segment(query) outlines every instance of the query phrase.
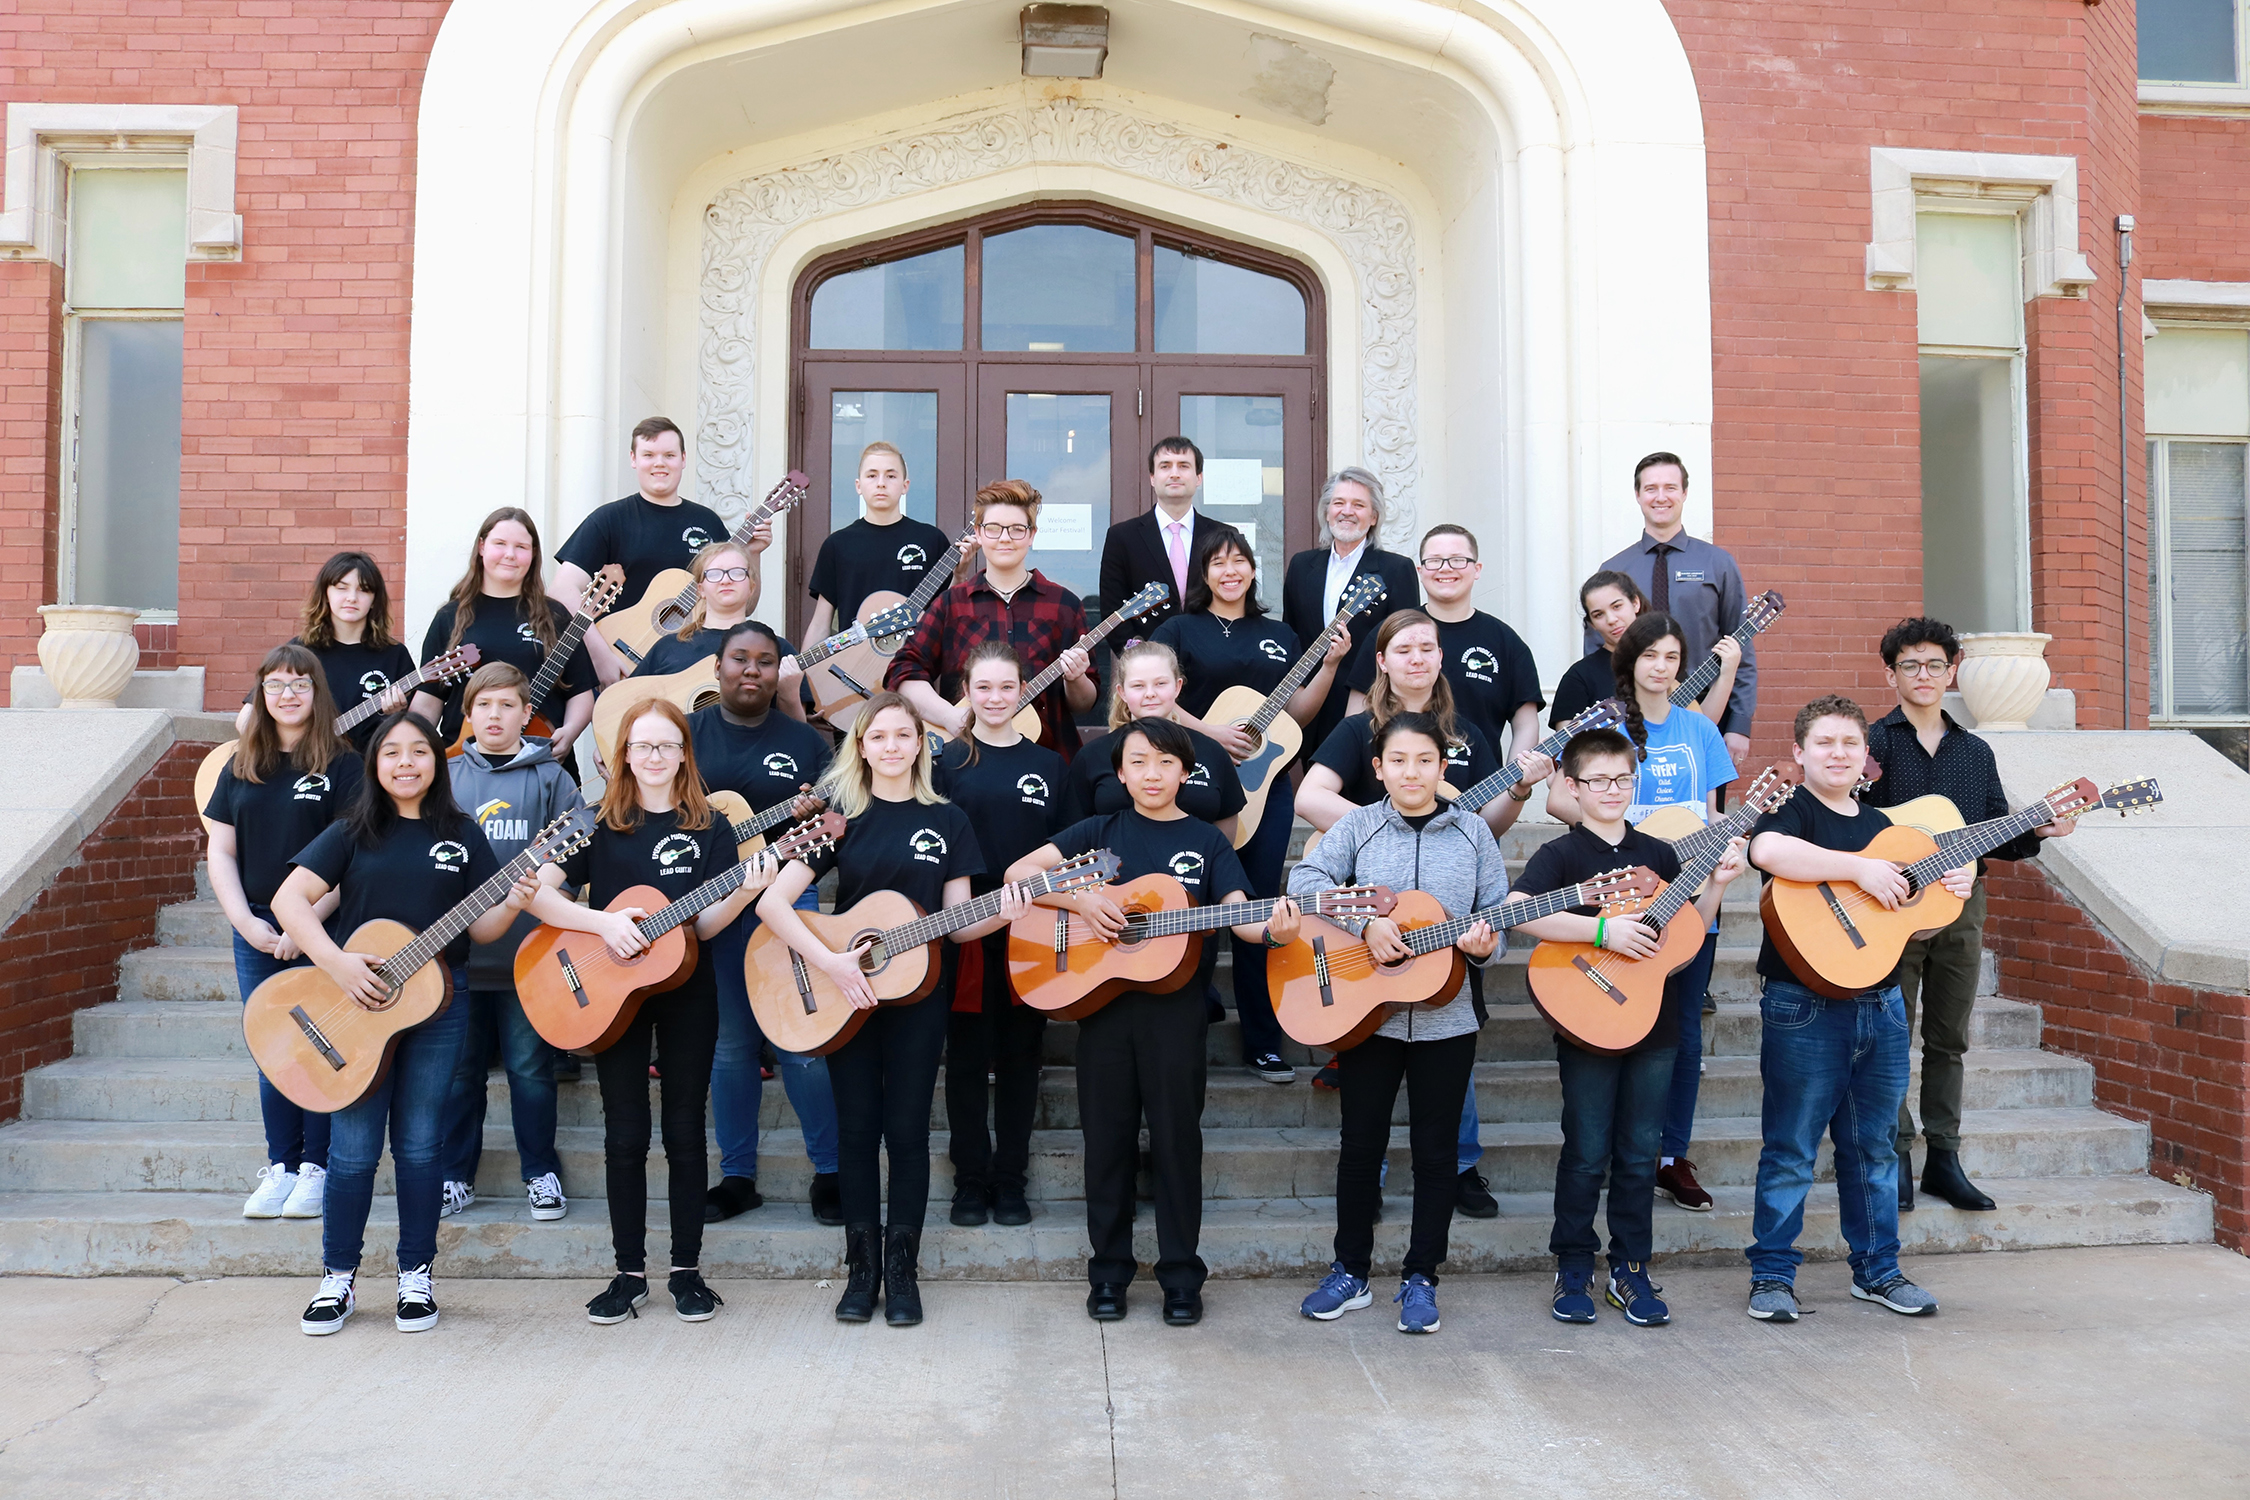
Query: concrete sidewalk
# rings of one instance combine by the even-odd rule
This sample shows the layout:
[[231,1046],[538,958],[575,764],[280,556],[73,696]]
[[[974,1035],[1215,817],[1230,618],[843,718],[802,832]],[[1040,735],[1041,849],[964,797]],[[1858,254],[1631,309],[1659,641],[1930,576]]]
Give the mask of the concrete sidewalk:
[[593,1283],[440,1280],[444,1323],[428,1336],[393,1331],[384,1277],[344,1333],[315,1341],[294,1330],[312,1281],[0,1280],[0,1494],[19,1496],[963,1495],[1116,1496],[1362,1495],[1717,1496],[2239,1496],[2250,1491],[2250,1350],[2236,1334],[2250,1287],[2250,1261],[2209,1245],[1940,1256],[1909,1264],[1945,1301],[1939,1318],[1914,1322],[1848,1299],[1845,1267],[1809,1265],[1799,1285],[1818,1315],[1786,1329],[1747,1320],[1741,1271],[1680,1268],[1662,1273],[1676,1326],[1635,1331],[1608,1310],[1594,1329],[1552,1323],[1543,1276],[1450,1277],[1441,1289],[1444,1331],[1426,1340],[1397,1335],[1384,1304],[1325,1326],[1295,1316],[1296,1282],[1217,1282],[1199,1329],[1165,1329],[1145,1281],[1125,1324],[1095,1326],[1070,1285],[945,1283],[927,1288],[930,1322],[918,1330],[840,1327],[829,1316],[835,1292],[810,1282],[728,1282],[716,1322],[681,1325],[659,1292],[640,1322],[596,1329],[578,1311]]

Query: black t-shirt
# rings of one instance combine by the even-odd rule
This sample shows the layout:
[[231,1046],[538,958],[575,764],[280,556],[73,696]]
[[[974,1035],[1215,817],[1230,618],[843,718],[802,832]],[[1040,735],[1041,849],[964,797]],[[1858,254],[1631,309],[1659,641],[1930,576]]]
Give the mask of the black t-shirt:
[[1215,698],[1230,686],[1248,686],[1262,695],[1272,692],[1296,660],[1301,648],[1296,633],[1279,619],[1260,615],[1229,622],[1207,613],[1172,615],[1158,627],[1150,638],[1171,647],[1181,662],[1184,684],[1179,697],[1180,708],[1199,718],[1206,717]]
[[[1614,846],[1583,825],[1576,825],[1536,850],[1519,878],[1512,883],[1511,894],[1542,895],[1625,867],[1645,866],[1661,879],[1671,881],[1678,876],[1681,864],[1671,844],[1628,827],[1623,839]],[[1665,985],[1659,1015],[1649,1035],[1632,1050],[1636,1052],[1677,1046],[1679,1035],[1679,1006],[1684,1002],[1677,973]],[[1600,915],[1594,907],[1575,907],[1573,913],[1584,916]]]
[[876,891],[891,890],[908,896],[927,914],[942,909],[944,884],[952,878],[982,876],[988,867],[967,813],[950,803],[922,804],[912,800],[893,802],[875,798],[861,816],[852,820],[843,838],[808,861],[817,876],[835,868],[839,876],[835,909],[842,912]]
[[1063,825],[1062,806],[1068,768],[1060,755],[1026,737],[1005,748],[978,743],[975,764],[969,763],[970,740],[966,737],[948,743],[935,768],[936,789],[964,812],[977,832],[987,869],[972,885],[979,894],[998,887],[1010,866],[1044,844]]
[[[605,908],[627,889],[653,887],[664,899],[647,907],[652,912],[739,864],[736,842],[717,819],[702,830],[680,830],[676,809],[660,813],[644,813],[640,827],[624,834],[599,824],[590,844],[572,858],[566,872],[574,887],[583,883],[595,908]],[[709,987],[715,984],[711,944],[699,942],[696,966],[688,985]]]
[[[1795,837],[1825,849],[1855,853],[1865,848],[1891,821],[1883,811],[1860,804],[1856,816],[1839,815],[1801,784],[1780,807],[1756,820],[1750,835],[1753,844],[1759,834],[1773,832]],[[1793,972],[1769,933],[1762,937],[1757,972],[1764,978],[1785,980],[1806,986],[1806,980]]]
[[1559,728],[1601,700],[1616,696],[1612,653],[1604,648],[1599,648],[1572,664],[1558,686],[1548,719],[1551,728]]
[[[1192,817],[1214,824],[1239,812],[1247,802],[1233,760],[1217,742],[1195,731],[1186,731],[1194,749],[1195,763],[1188,768],[1177,795],[1178,807]],[[1116,730],[1088,742],[1070,764],[1061,814],[1066,825],[1093,816],[1122,812],[1135,805],[1112,767],[1112,749],[1124,731]]]
[[237,863],[246,899],[255,907],[266,908],[288,873],[293,857],[333,822],[356,794],[364,771],[360,756],[348,752],[332,759],[324,773],[302,773],[286,758],[260,783],[237,780],[231,760],[222,770],[203,815],[235,829]]
[[1443,658],[1442,671],[1451,685],[1458,717],[1481,730],[1489,746],[1497,755],[1507,743],[1506,732],[1517,709],[1524,705],[1545,707],[1534,659],[1526,643],[1508,625],[1484,611],[1475,611],[1466,621],[1436,623]]
[[[1250,883],[1229,840],[1211,824],[1193,816],[1167,820],[1150,819],[1135,807],[1074,822],[1053,837],[1054,846],[1068,859],[1097,849],[1109,849],[1120,858],[1119,884],[1150,874],[1166,874],[1178,880],[1195,906],[1214,904],[1235,891],[1250,892]],[[1222,928],[1203,935],[1198,977],[1180,992],[1199,993],[1211,974],[1226,933]]]
[[709,791],[732,791],[742,795],[755,813],[795,798],[803,784],[815,783],[830,758],[827,742],[816,730],[776,709],[770,709],[762,723],[752,728],[727,721],[720,706],[714,705],[690,715],[690,735],[701,777]]
[[730,529],[716,511],[688,500],[664,507],[634,494],[595,508],[555,553],[556,562],[573,564],[591,575],[612,562],[622,567],[625,580],[619,603],[627,606],[642,600],[654,575],[668,568],[686,569],[703,546],[728,538]]
[[[339,892],[339,906],[324,925],[332,939],[343,945],[360,926],[377,919],[396,921],[420,933],[500,871],[500,863],[475,821],[463,816],[449,832],[441,833],[420,819],[399,819],[383,842],[370,848],[356,844],[346,823],[332,823],[291,860]],[[456,966],[466,963],[472,944],[466,929],[443,950],[446,963]]]
[[951,547],[951,540],[937,527],[903,515],[890,526],[876,526],[863,517],[828,535],[819,549],[807,588],[812,597],[829,601],[834,608],[837,631],[850,627],[863,601],[872,593],[889,591],[910,597]]
[[[1316,751],[1311,764],[1334,770],[1343,782],[1341,794],[1356,805],[1366,806],[1382,800],[1386,794],[1373,769],[1373,727],[1371,714],[1364,712],[1346,717]],[[1502,767],[1482,732],[1464,719],[1456,719],[1463,739],[1447,747],[1447,768],[1444,780],[1458,792],[1464,792]]]
[[[685,641],[680,640],[676,632],[667,632],[651,645],[643,659],[629,675],[635,677],[675,674],[715,656],[726,633],[725,628],[703,628]],[[796,649],[784,638],[777,635],[778,653],[786,659]]]
[[[482,666],[501,660],[517,667],[529,679],[536,680],[546,655],[529,622],[519,612],[519,599],[481,595],[461,642],[479,646]],[[582,640],[574,649],[556,685],[542,705],[534,705],[553,725],[560,726],[568,700],[578,692],[593,690],[598,683]],[[418,691],[442,694],[445,702],[439,730],[448,742],[456,738],[461,728],[466,677],[445,685],[426,684]],[[438,608],[424,637],[422,662],[430,661],[448,650],[455,613],[451,599]],[[570,612],[557,602],[546,600],[558,639],[571,620]]]
[[[342,715],[371,698],[379,698],[383,692],[413,672],[417,664],[403,642],[378,650],[363,643],[337,643],[313,652],[320,659],[337,714]],[[364,754],[381,716],[379,712],[356,727],[348,737],[354,748]],[[293,638],[291,644],[303,644],[301,639]]]

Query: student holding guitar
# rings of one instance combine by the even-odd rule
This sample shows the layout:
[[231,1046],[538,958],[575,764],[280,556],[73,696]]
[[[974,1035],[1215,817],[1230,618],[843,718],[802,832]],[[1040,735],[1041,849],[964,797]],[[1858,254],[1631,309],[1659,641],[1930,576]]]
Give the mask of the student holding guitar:
[[[322,666],[335,715],[347,713],[372,697],[383,699],[381,712],[392,712],[405,704],[396,686],[411,675],[416,665],[410,651],[392,635],[388,588],[375,561],[364,552],[348,551],[335,554],[322,565],[301,608],[299,632],[290,643],[310,649]],[[371,719],[347,734],[352,750],[363,754],[375,728]],[[254,704],[247,698],[234,724],[238,735],[248,732]]]
[[[750,618],[758,590],[756,560],[746,545],[722,538],[699,551],[687,570],[702,587],[682,629],[659,638],[630,676],[644,678],[674,675],[714,658],[727,631]],[[783,640],[782,655],[786,656],[794,649]]]
[[904,514],[909,478],[903,453],[890,442],[869,443],[859,458],[853,485],[865,514],[850,524],[829,533],[819,550],[806,587],[814,602],[804,637],[816,643],[851,627],[868,596],[881,593],[911,596],[952,543],[941,529]]

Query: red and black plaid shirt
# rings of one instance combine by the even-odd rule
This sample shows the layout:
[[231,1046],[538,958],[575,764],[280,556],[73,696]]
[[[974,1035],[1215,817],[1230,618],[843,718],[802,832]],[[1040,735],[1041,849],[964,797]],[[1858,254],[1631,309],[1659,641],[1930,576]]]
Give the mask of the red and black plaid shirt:
[[[989,640],[1005,640],[1016,648],[1027,680],[1046,668],[1088,631],[1081,599],[1034,569],[1012,599],[1004,602],[982,573],[941,593],[890,662],[883,686],[896,691],[907,681],[932,681],[943,697],[956,702],[962,697],[961,668],[974,648]],[[1063,680],[1056,681],[1036,704],[1041,726],[1038,743],[1056,750],[1077,745]]]

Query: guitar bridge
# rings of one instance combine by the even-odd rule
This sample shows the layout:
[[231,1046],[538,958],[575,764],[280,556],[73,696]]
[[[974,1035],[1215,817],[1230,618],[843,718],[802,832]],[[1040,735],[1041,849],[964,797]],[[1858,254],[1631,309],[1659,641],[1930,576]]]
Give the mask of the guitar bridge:
[[1852,921],[1828,882],[1820,882],[1817,887],[1833,915],[1856,948],[1863,949],[1867,946],[1866,941]]
[[579,1007],[583,1009],[589,1006],[590,1000],[583,988],[580,977],[567,950],[558,948],[557,956],[560,969]]
[[1584,955],[1580,954],[1572,958],[1572,965],[1585,975],[1596,988],[1615,1003],[1622,1005],[1629,998],[1609,980],[1590,964]]
[[1334,1004],[1331,982],[1331,976],[1323,937],[1315,936],[1311,944],[1315,957],[1315,971],[1322,1007],[1330,1007]]
[[1069,912],[1058,910],[1054,923],[1053,949],[1055,958],[1055,972],[1059,974],[1067,972],[1067,960],[1069,944]]
[[790,957],[793,979],[806,1015],[811,1015],[817,1012],[817,1002],[809,981],[809,970],[800,954],[791,949]]
[[293,1006],[289,1013],[316,1051],[337,1071],[342,1071],[346,1065],[345,1060],[317,1024],[313,1022],[302,1006]]

